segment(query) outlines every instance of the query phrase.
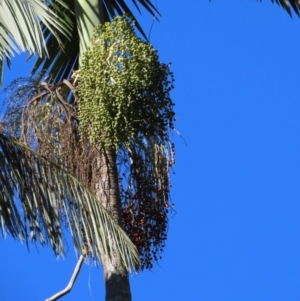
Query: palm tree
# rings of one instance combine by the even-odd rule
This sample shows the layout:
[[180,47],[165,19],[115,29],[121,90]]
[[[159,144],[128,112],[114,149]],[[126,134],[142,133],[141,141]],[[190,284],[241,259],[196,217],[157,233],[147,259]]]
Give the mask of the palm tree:
[[[10,202],[6,202],[8,213],[13,208],[14,218],[7,216],[4,220],[4,224],[14,236],[21,236],[16,231],[12,231],[12,225],[19,224],[19,233],[22,226],[23,228],[22,238],[27,239],[26,224],[28,218],[31,238],[35,239],[37,231],[42,244],[45,240],[42,234],[42,225],[56,253],[63,252],[60,227],[60,210],[68,213],[66,217],[71,228],[75,245],[82,253],[94,251],[95,255],[99,257],[97,253],[101,249],[101,260],[104,267],[107,292],[106,300],[113,300],[117,297],[127,300],[131,300],[127,271],[129,267],[133,267],[137,264],[135,250],[126,238],[122,236],[123,232],[113,223],[101,218],[100,211],[104,207],[98,206],[91,195],[86,192],[93,201],[87,200],[74,200],[75,195],[80,192],[73,188],[79,185],[83,191],[83,186],[74,180],[71,175],[64,176],[75,181],[70,184],[63,182],[64,185],[58,185],[59,174],[54,173],[51,182],[43,173],[39,174],[40,168],[44,168],[44,162],[37,153],[31,166],[33,180],[26,185],[26,189],[17,190],[25,212],[25,218],[21,224],[17,209],[14,208],[13,197],[19,184],[15,179],[14,186],[15,190],[11,189]],[[65,17],[65,23],[70,24],[69,19],[78,25],[73,27],[72,41],[66,39],[64,31],[52,30],[46,22],[41,24],[46,46],[43,50],[48,49],[48,57],[37,61],[44,63],[43,69],[48,68],[48,72],[54,74],[52,83],[58,82],[58,78],[68,78],[71,68],[77,68],[80,57],[79,53],[83,53],[87,48],[94,26],[108,20],[117,13],[124,11],[132,15],[130,11],[123,1],[104,3],[100,1],[78,1],[69,3],[71,10],[61,1],[52,1],[49,7],[55,16]],[[99,191],[95,191],[98,198],[114,218],[119,226],[121,226],[121,209],[119,187],[116,164],[116,153],[111,149],[106,149],[99,157],[99,164],[104,166],[100,173],[109,183],[111,192],[109,198]],[[27,196],[28,187],[34,188],[38,186],[42,186],[38,191],[38,196],[44,191],[43,202],[36,202],[37,196],[33,191],[28,195],[32,194],[32,198]],[[154,16],[156,11],[153,5],[147,0],[141,2]],[[10,157],[17,154],[2,151],[5,156],[2,164],[12,161]],[[83,203],[94,204],[94,208],[90,208],[85,212],[77,212],[80,207],[84,207]],[[108,223],[107,230],[100,236],[99,229],[101,222]],[[4,182],[7,186],[11,180],[5,172]],[[94,238],[98,244],[88,244],[89,238]],[[66,198],[72,190],[66,205],[61,198]],[[31,163],[24,156],[24,166]],[[50,217],[47,213],[48,207],[52,209]],[[13,140],[3,137],[13,145]],[[110,241],[106,244],[102,242],[105,238]],[[24,147],[19,144],[18,152]],[[89,215],[93,222],[88,223]],[[22,165],[19,172],[25,169]],[[107,214],[103,215],[107,218],[111,217]],[[62,174],[61,168],[56,169]],[[102,9],[107,3],[106,10]],[[110,242],[115,245],[112,249]],[[22,49],[31,49],[27,46]],[[3,167],[9,170],[10,166]],[[87,243],[89,248],[84,249]],[[64,42],[63,48],[60,41]],[[38,223],[40,217],[42,222]],[[50,201],[46,200],[51,196]],[[28,210],[28,203],[31,210]],[[32,168],[37,165],[37,169]],[[97,219],[92,216],[97,215]],[[143,32],[136,22],[139,29]],[[42,207],[46,206],[47,210]]]
[[[7,88],[12,93],[4,121],[9,133],[28,146],[34,145],[38,151],[56,164],[65,168],[95,194],[104,207],[108,209],[119,225],[125,227],[127,233],[138,249],[143,267],[151,267],[153,260],[157,260],[156,254],[160,251],[166,238],[168,204],[168,171],[173,162],[173,147],[168,138],[167,130],[174,118],[173,104],[169,96],[173,81],[168,65],[157,62],[158,57],[151,45],[137,38],[125,17],[113,21],[111,29],[108,25],[98,29],[103,40],[114,39],[113,34],[118,28],[116,40],[110,40],[112,47],[126,47],[126,51],[115,49],[115,53],[111,58],[106,73],[100,72],[106,63],[111,49],[101,42],[95,49],[103,52],[96,55],[94,63],[81,66],[79,83],[74,93],[76,79],[63,80],[60,84],[39,83],[32,78],[27,83],[18,79]],[[107,301],[119,296],[124,300],[131,300],[126,265],[116,256],[113,261],[105,252],[100,252],[106,281]],[[86,102],[88,108],[105,109],[105,99],[109,103],[121,104],[113,108],[109,108],[109,112],[102,111],[102,123],[99,128],[106,129],[104,135],[100,136],[106,144],[113,134],[114,138],[113,145],[101,145],[95,147],[83,132],[84,118],[83,114],[77,110],[77,103],[81,106]],[[88,96],[89,91],[94,94],[95,81],[103,80],[97,87],[108,87],[100,92],[106,94],[101,96],[104,107],[100,108],[98,98]],[[127,190],[119,190],[120,162],[124,166],[121,174],[127,174],[124,180],[131,183]],[[107,85],[107,71],[118,83],[127,82],[122,86]],[[63,95],[66,88],[70,88],[74,96],[69,103]],[[83,57],[86,62],[88,57],[93,57],[94,48],[90,48]],[[121,64],[121,60],[125,62],[122,66],[122,73],[112,66]],[[81,89],[81,85],[86,87],[91,84],[92,90]],[[85,117],[94,116],[92,111]],[[131,65],[140,67],[131,70]],[[130,99],[130,105],[123,102]],[[107,235],[112,242],[116,240]],[[84,237],[93,237],[90,233]],[[100,62],[97,57],[104,58]],[[125,210],[121,216],[121,208]],[[128,107],[134,109],[128,112]],[[122,113],[126,118],[120,118]],[[95,72],[95,68],[101,68]]]
[[[52,75],[48,80],[49,84],[56,85],[63,80],[69,78],[73,70],[79,69],[82,57],[90,43],[93,30],[96,25],[109,21],[116,15],[126,13],[136,22],[136,26],[145,38],[145,35],[129,8],[123,0],[83,0],[73,1],[69,0],[51,1],[24,1],[2,1],[0,5],[6,5],[7,9],[11,14],[13,21],[20,20],[15,27],[3,22],[3,31],[6,35],[1,42],[1,50],[2,58],[1,63],[5,59],[9,62],[10,49],[12,37],[16,47],[22,50],[27,50],[32,54],[37,53],[41,56],[37,60],[33,70],[33,74],[42,69],[38,74],[40,80],[46,72]],[[4,187],[10,187],[10,201],[3,201],[2,212],[2,222],[12,235],[24,238],[28,237],[25,225],[28,225],[34,239],[38,235],[41,241],[45,240],[41,230],[43,225],[52,246],[56,252],[61,252],[63,246],[60,240],[59,221],[60,211],[63,204],[56,191],[64,191],[66,195],[70,194],[69,199],[69,205],[71,209],[74,202],[74,196],[83,191],[83,186],[58,166],[57,171],[51,181],[46,181],[47,171],[40,173],[41,169],[48,161],[19,144],[15,153],[13,146],[8,153],[3,147],[3,170],[9,171],[12,166],[6,164],[12,160],[11,156],[16,156],[21,152],[24,157],[24,166],[28,166],[30,173],[22,165],[15,175],[11,179],[6,171],[2,173]],[[87,250],[94,250],[95,254],[100,256],[103,263],[107,294],[107,300],[114,300],[118,297],[124,300],[131,300],[127,271],[130,262],[126,261],[126,252],[134,259],[134,252],[128,249],[121,255],[115,253],[119,250],[114,246],[103,245],[104,250],[111,250],[100,254],[96,254],[101,248],[100,243],[96,249],[92,243]],[[111,195],[108,199],[99,190],[94,191],[102,204],[114,218],[119,226],[122,226],[121,204],[116,162],[116,152],[111,148],[107,148],[98,156],[99,165],[104,166],[100,172],[100,176],[104,177],[110,184]],[[77,208],[83,207],[83,200],[79,199],[72,210],[64,208],[63,212],[73,212],[69,217],[69,225],[73,227],[74,243],[82,253],[87,252],[82,246],[88,242],[86,238],[94,237],[99,230],[99,226],[89,229],[92,224],[101,222],[94,217],[91,224],[86,224],[96,209],[89,208],[86,212],[82,211],[78,216]],[[270,0],[280,5],[291,15],[291,8],[299,15],[300,1]],[[22,220],[12,200],[17,190],[24,208],[26,220]],[[155,19],[159,13],[150,0],[140,0],[138,1]],[[18,184],[24,171],[31,176],[32,180],[23,187]],[[41,207],[44,203],[37,203],[36,200],[39,194],[52,210],[50,216]],[[32,191],[32,200],[28,199],[27,193],[28,187],[38,187],[40,182],[45,185],[40,188],[37,195]],[[86,192],[91,199],[87,204],[94,203],[99,213],[102,209],[91,195]],[[5,144],[5,140],[15,147],[15,142],[4,135],[0,141]],[[63,185],[58,185],[60,177],[73,180]],[[105,237],[111,237],[109,230],[98,239],[103,243]],[[37,217],[37,209],[44,214],[41,222]],[[17,3],[25,6],[18,10],[23,13],[14,14],[18,9]],[[34,33],[29,30],[32,28],[38,28]],[[80,187],[81,191],[76,191],[74,187]],[[138,8],[137,2],[133,0],[134,5]],[[43,41],[45,41],[45,47],[41,47]],[[31,19],[31,24],[24,22]],[[18,28],[14,33],[11,28]],[[84,227],[82,236],[78,237]],[[3,191],[4,196],[9,191]],[[10,211],[15,213],[9,216]],[[53,19],[47,19],[50,15]],[[83,216],[88,212],[89,216]],[[121,240],[121,234],[117,239]],[[31,207],[27,205],[36,204]],[[51,228],[50,224],[56,226]],[[47,186],[47,182],[52,184]],[[80,217],[84,217],[81,222]],[[120,228],[116,228],[121,233]],[[119,258],[124,258],[120,262]],[[27,17],[31,14],[31,18]]]

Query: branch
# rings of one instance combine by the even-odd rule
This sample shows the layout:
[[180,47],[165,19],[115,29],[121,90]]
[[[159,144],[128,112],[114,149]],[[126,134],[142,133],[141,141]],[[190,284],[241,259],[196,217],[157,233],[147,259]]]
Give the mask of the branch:
[[54,301],[60,298],[70,292],[73,286],[80,271],[82,265],[84,261],[84,255],[81,255],[74,270],[73,274],[66,288],[47,299],[44,301]]

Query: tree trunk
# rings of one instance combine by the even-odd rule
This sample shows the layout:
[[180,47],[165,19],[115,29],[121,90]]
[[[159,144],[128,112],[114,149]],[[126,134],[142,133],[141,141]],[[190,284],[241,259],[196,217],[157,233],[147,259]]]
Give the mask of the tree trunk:
[[[104,150],[100,150],[97,160],[97,166],[96,195],[97,197],[105,208],[111,213],[120,226],[122,226],[121,211],[121,203],[118,179],[118,173],[116,163],[116,152],[112,149],[109,148]],[[104,277],[106,289],[106,301],[131,301],[131,295],[128,274],[126,269],[115,256],[112,261],[106,256],[101,256],[104,272]]]

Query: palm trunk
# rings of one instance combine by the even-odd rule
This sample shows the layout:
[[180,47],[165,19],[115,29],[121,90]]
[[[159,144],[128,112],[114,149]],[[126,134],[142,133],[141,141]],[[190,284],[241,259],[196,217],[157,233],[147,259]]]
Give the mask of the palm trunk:
[[[118,179],[118,173],[116,163],[116,152],[109,148],[107,149],[102,149],[99,153],[97,160],[97,169],[98,180],[96,183],[96,195],[104,207],[109,210],[117,222],[122,226],[121,213],[121,203]],[[104,272],[104,277],[106,289],[106,301],[131,301],[131,294],[127,270],[116,257],[111,260],[106,256],[102,255],[102,261]]]
[[[109,149],[99,151],[99,155],[97,159],[97,168],[98,166],[96,185],[96,195],[99,200],[106,209],[111,212],[116,221],[121,225],[121,203],[118,180],[118,175],[116,163],[116,155],[115,150]],[[103,4],[102,0],[74,0],[74,5],[76,17],[77,28],[80,40],[80,44],[79,67],[82,55],[86,50],[89,45],[92,35],[94,27],[99,24],[104,23],[103,8]],[[125,267],[115,258],[111,261],[108,257],[102,256],[102,261],[104,272],[104,277],[106,288],[106,301],[131,301],[131,296],[128,273]]]

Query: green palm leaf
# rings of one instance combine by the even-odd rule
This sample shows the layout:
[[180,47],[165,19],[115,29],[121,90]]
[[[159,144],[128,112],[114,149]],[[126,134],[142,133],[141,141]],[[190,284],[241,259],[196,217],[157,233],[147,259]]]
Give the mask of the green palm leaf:
[[[43,26],[47,27],[57,40],[57,44],[61,49],[63,46],[63,42],[62,37],[70,36],[71,26],[71,22],[66,18],[61,18],[61,15],[55,11],[48,8],[51,1],[47,0],[1,0],[0,5],[0,85],[2,80],[3,62],[5,60],[9,60],[13,52],[27,51],[31,54],[37,54],[44,57],[47,53],[47,48],[45,44],[43,32]],[[66,8],[66,4],[61,0],[56,0],[56,6]]]
[[67,223],[70,229],[75,247],[82,254],[87,254],[92,257],[100,259],[100,255],[104,253],[110,258],[117,255],[128,269],[136,267],[139,262],[138,255],[133,244],[123,231],[95,197],[77,180],[58,166],[37,153],[3,134],[3,129],[0,134],[0,227],[4,237],[7,231],[15,238],[26,241],[39,241],[42,245],[49,242],[56,255],[64,254],[63,231],[63,224]]
[[[41,57],[37,59],[32,71],[32,75],[36,74],[39,70],[43,70],[39,75],[41,79],[46,72],[52,74],[53,76],[49,82],[54,83],[60,82],[64,79],[69,78],[73,69],[78,70],[79,46],[79,38],[76,26],[73,27],[72,36],[72,40],[65,40],[64,49],[61,49],[56,39],[46,26],[43,26],[43,31],[49,53],[49,57]],[[145,34],[130,8],[126,4],[124,0],[99,0],[99,5],[103,5],[103,10],[104,22],[107,22],[116,16],[125,13],[135,21],[135,25],[142,35],[146,38]],[[150,0],[131,0],[140,13],[139,4],[143,7],[155,18],[160,14]],[[70,21],[74,24],[76,24],[74,1],[70,1],[65,0],[69,8],[65,8],[60,10],[66,21]],[[62,33],[58,33],[60,40],[64,39]],[[57,11],[54,6],[54,11]]]

